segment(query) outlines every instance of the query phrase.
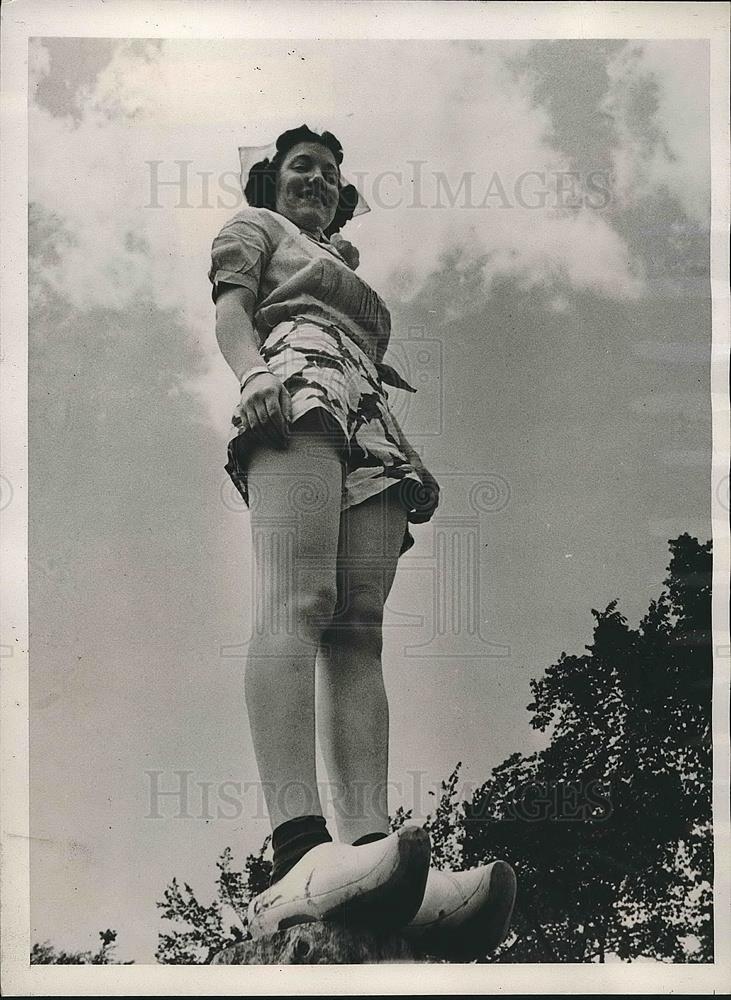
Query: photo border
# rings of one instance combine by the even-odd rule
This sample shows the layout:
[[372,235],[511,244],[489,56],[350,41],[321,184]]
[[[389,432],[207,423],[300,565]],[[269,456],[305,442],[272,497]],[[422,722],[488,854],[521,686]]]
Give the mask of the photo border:
[[[511,993],[726,993],[731,985],[731,892],[729,810],[729,522],[722,491],[729,472],[729,253],[728,3],[528,3],[400,2],[246,2],[215,0],[204,5],[192,0],[105,2],[101,0],[19,0],[2,8],[2,313],[3,346],[0,373],[0,447],[3,496],[11,499],[2,511],[3,603],[0,772],[2,795],[1,947],[3,988],[6,995],[243,995]],[[715,930],[716,960],[711,964],[620,963],[605,965],[427,965],[206,967],[151,965],[109,966],[30,966],[29,882],[27,505],[28,487],[27,410],[27,258],[28,38],[48,36],[174,38],[540,39],[561,38],[710,39],[711,218],[711,280],[713,323],[711,386],[713,441],[711,508],[713,539],[714,746]]]

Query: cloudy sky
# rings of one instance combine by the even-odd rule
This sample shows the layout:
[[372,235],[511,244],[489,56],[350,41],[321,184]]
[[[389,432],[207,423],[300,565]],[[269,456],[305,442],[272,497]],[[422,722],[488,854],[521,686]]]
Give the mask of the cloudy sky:
[[[393,359],[421,390],[396,406],[407,432],[443,485],[443,507],[402,563],[388,607],[385,662],[392,717],[392,809],[402,802],[422,817],[433,800],[425,793],[462,761],[466,793],[510,753],[540,746],[529,725],[530,681],[563,652],[580,652],[591,637],[592,611],[616,599],[633,625],[662,586],[669,539],[684,531],[709,538],[710,413],[708,66],[705,42],[134,41],[43,38],[30,44],[30,525],[32,938],[68,947],[95,947],[98,929],[117,928],[120,958],[152,962],[161,924],[154,904],[173,875],[188,881],[206,903],[213,893],[216,857],[229,844],[240,861],[268,832],[253,789],[223,801],[221,783],[257,780],[243,706],[242,651],[249,629],[249,521],[222,471],[237,383],[217,351],[207,275],[211,239],[243,202],[237,185],[238,145],[261,145],[301,122],[334,131],[345,148],[345,163],[372,208],[343,231],[361,250],[361,274],[387,299],[394,321]],[[189,819],[177,814],[173,798],[149,802],[153,771],[162,791],[176,787],[176,771],[190,771]]]

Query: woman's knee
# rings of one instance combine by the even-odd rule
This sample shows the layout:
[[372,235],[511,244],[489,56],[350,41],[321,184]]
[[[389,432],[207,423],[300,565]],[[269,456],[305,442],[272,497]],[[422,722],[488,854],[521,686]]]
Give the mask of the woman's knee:
[[317,644],[324,630],[328,628],[333,618],[337,597],[336,586],[327,582],[315,582],[296,585],[295,581],[289,581],[287,586],[278,586],[269,592],[261,592],[257,595],[256,610],[257,632],[268,640],[287,643],[293,640],[303,641],[308,645]]
[[384,603],[382,587],[366,584],[358,584],[340,589],[328,636],[332,640],[351,645],[363,646],[376,653],[380,653],[382,645],[382,630]]
[[335,611],[337,599],[337,590],[334,584],[322,583],[317,585],[297,588],[294,599],[294,616],[298,633],[304,639],[318,642],[322,634],[331,624]]

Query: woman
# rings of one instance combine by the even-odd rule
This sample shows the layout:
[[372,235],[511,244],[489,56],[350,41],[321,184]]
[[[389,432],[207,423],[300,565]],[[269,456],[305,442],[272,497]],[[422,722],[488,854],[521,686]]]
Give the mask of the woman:
[[[328,239],[353,215],[358,193],[341,179],[342,148],[333,134],[313,132],[304,125],[278,137],[275,155],[251,167],[245,191],[249,206],[229,221],[213,242],[211,273],[218,345],[242,385],[226,469],[250,508],[257,560],[254,629],[246,666],[245,695],[258,769],[273,830],[272,886],[250,903],[248,922],[253,937],[302,921],[334,918],[380,927],[397,926],[414,935],[447,936],[455,926],[480,925],[493,948],[506,931],[514,895],[514,875],[503,862],[454,876],[429,871],[429,841],[425,830],[409,825],[390,835],[386,797],[389,723],[381,663],[383,609],[401,556],[413,543],[407,524],[428,521],[439,504],[439,487],[403,434],[389,408],[384,384],[411,389],[382,359],[390,336],[389,310]],[[332,842],[319,798],[315,764],[315,669],[317,673],[317,729],[332,788],[339,843]]]

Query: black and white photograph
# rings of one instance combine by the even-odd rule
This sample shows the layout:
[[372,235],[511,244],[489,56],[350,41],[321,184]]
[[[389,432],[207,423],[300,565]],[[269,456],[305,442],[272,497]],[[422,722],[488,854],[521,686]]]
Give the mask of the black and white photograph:
[[344,2],[18,2],[3,9],[3,301],[2,390],[3,974],[9,995],[253,995],[275,992],[729,992],[729,814],[728,4]]

